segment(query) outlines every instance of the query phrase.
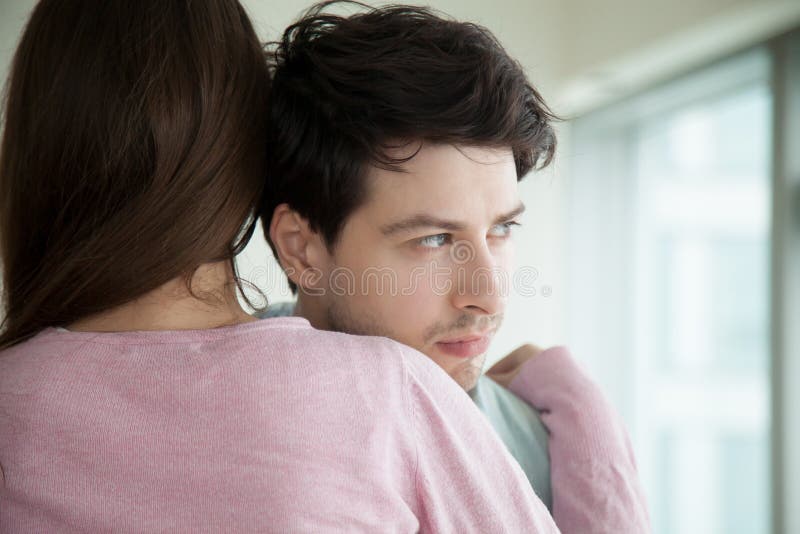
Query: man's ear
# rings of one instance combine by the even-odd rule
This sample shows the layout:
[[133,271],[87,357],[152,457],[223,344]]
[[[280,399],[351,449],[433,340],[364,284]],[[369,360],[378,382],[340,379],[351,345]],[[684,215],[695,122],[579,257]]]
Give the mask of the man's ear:
[[321,235],[311,229],[307,219],[294,210],[288,204],[284,203],[276,206],[271,220],[269,232],[270,237],[278,256],[278,260],[289,279],[298,286],[305,289],[310,289],[309,284],[314,285],[326,264],[328,253],[327,248]]

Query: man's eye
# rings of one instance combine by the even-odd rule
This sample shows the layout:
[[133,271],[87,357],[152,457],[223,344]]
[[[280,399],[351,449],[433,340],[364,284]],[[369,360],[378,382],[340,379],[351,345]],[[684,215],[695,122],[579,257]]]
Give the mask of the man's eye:
[[512,227],[516,226],[520,226],[520,224],[514,221],[511,221],[493,226],[488,233],[493,237],[505,237],[509,236],[512,232]]
[[435,235],[427,236],[418,240],[417,243],[420,247],[433,249],[442,247],[450,242],[450,234],[437,234]]

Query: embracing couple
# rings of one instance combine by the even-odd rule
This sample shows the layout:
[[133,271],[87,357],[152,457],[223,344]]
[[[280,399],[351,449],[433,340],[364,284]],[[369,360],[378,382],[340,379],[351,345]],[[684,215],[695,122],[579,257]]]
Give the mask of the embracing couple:
[[[555,153],[554,117],[521,68],[487,29],[414,6],[357,7],[353,15],[333,15],[330,3],[315,5],[264,51],[242,7],[234,0],[77,3],[42,0],[33,11],[15,56],[8,85],[0,169],[0,227],[5,315],[0,345],[0,532],[65,531],[482,532],[646,533],[651,527],[627,432],[618,414],[563,347],[521,346],[483,374],[485,353],[503,318],[515,245],[513,234],[524,209],[517,182],[551,162]],[[239,305],[243,287],[233,260],[251,238],[258,220],[298,299],[249,314]]]

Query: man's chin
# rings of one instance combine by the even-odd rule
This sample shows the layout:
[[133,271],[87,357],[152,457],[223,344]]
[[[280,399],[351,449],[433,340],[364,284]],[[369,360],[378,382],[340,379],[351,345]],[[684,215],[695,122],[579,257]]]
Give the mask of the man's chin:
[[459,385],[463,389],[468,392],[475,387],[482,373],[482,363],[480,364],[459,369],[454,373],[450,375]]
[[482,373],[485,360],[485,352],[469,358],[460,358],[454,362],[455,358],[433,358],[448,374],[455,381],[464,389],[468,391],[474,388],[478,381]]

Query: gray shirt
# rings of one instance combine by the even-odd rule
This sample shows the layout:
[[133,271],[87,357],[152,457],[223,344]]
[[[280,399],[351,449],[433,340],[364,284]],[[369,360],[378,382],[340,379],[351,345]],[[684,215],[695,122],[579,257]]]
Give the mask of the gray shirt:
[[[486,376],[481,376],[475,388],[468,393],[478,408],[483,412],[511,454],[521,466],[535,492],[547,507],[552,511],[552,496],[548,447],[548,435],[538,413],[531,406],[507,389],[499,385]],[[272,303],[267,310],[256,314],[260,319],[293,315],[294,303],[288,302]]]
[[486,416],[512,455],[521,466],[535,492],[547,507],[552,512],[552,496],[548,447],[548,434],[537,411],[509,390],[501,386],[483,374],[479,379],[476,387],[468,393],[477,406]]

